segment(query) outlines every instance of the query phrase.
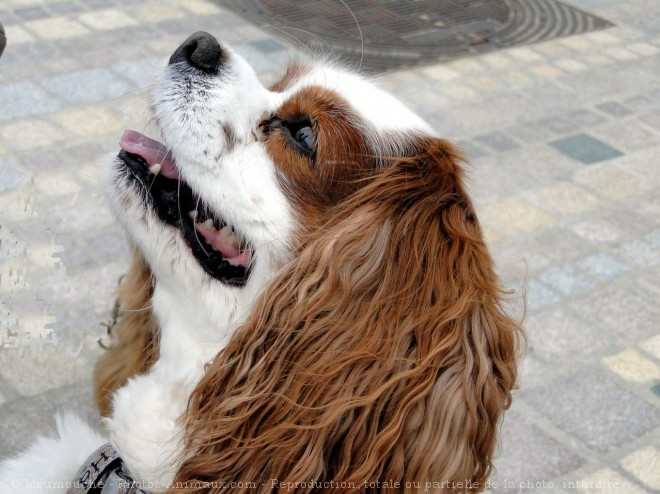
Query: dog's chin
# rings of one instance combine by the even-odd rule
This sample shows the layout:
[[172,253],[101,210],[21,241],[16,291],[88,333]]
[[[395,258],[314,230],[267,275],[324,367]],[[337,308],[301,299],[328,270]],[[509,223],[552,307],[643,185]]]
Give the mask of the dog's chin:
[[112,201],[127,224],[129,232],[138,245],[146,244],[142,250],[152,252],[152,256],[171,251],[172,242],[163,241],[167,245],[152,245],[163,240],[164,235],[150,235],[156,230],[166,231],[169,238],[181,238],[185,242],[179,242],[187,252],[182,254],[193,258],[206,275],[228,286],[243,287],[248,282],[255,260],[254,248],[233,226],[226,223],[220,214],[210,209],[205,202],[172,168],[166,172],[161,173],[142,156],[122,149],[114,159],[110,188],[115,196]]

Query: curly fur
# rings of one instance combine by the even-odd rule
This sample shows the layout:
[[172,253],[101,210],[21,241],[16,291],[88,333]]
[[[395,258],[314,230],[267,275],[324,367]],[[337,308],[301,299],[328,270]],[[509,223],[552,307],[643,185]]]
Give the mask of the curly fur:
[[[399,159],[361,184],[359,190],[328,211],[323,227],[307,234],[294,261],[283,269],[257,302],[249,318],[211,364],[192,395],[185,415],[186,447],[172,494],[218,492],[224,489],[204,482],[255,482],[257,492],[271,492],[273,478],[280,482],[319,482],[316,486],[279,488],[299,492],[380,492],[388,489],[368,486],[365,481],[399,481],[399,491],[416,491],[427,482],[473,482],[468,489],[446,484],[435,491],[480,491],[491,470],[500,416],[509,405],[516,380],[516,350],[521,328],[503,309],[504,296],[462,179],[461,157],[448,142],[429,138],[418,141],[413,157]],[[329,481],[353,483],[355,488],[327,488]],[[255,492],[254,485],[234,492]]]

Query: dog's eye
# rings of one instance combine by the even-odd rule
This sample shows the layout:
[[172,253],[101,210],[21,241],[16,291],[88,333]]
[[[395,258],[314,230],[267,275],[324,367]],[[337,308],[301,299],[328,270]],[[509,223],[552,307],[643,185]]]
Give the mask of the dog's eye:
[[314,144],[312,128],[310,126],[306,126],[298,129],[295,133],[294,138],[304,149],[310,153],[313,152]]
[[282,122],[282,124],[288,131],[291,137],[291,141],[298,151],[309,157],[313,157],[315,150],[315,143],[313,130],[311,121],[307,118],[301,118],[299,119],[294,119]]

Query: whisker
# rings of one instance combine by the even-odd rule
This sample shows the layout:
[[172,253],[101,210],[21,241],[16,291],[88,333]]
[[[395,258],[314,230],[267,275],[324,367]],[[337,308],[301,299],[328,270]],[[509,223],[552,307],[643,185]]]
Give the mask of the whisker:
[[358,19],[350,8],[345,2],[344,0],[339,0],[349,12],[353,18],[355,22],[360,36],[361,44],[361,53],[359,65],[357,71],[358,75],[360,72],[362,67],[364,55],[364,39],[363,35]]
[[[196,239],[198,243],[206,255],[208,255],[208,253],[205,248],[203,244],[199,238],[198,232],[194,226],[195,221],[193,219],[193,227],[195,234]],[[199,208],[199,203],[201,199],[198,196],[196,206],[196,212]]]

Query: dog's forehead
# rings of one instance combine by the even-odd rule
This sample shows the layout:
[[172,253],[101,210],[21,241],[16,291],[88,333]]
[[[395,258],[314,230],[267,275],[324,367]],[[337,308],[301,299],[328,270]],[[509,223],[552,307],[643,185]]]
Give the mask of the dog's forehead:
[[344,99],[361,117],[370,122],[379,130],[420,131],[427,134],[432,134],[431,130],[427,123],[409,109],[403,103],[371,81],[355,73],[329,66],[315,66],[310,68],[289,87],[287,94],[292,95],[304,88],[313,86],[322,87],[334,91]]

